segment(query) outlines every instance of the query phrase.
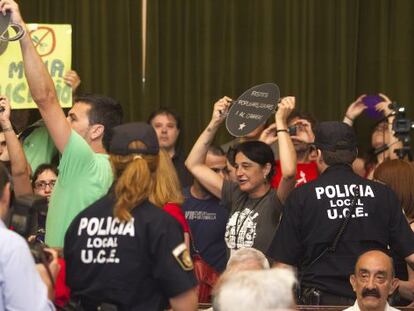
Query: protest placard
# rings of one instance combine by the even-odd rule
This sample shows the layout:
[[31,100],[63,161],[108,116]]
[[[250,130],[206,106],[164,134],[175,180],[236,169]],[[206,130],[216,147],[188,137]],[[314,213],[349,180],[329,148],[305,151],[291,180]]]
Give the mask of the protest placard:
[[265,84],[258,85],[251,88],[242,94],[231,106],[226,119],[226,126],[229,133],[236,137],[241,137],[247,135],[258,127],[266,122],[270,115],[275,112],[280,96],[279,87],[273,83],[263,83]]
[[[71,87],[64,83],[63,77],[71,68],[72,32],[71,25],[41,24],[28,24],[29,33],[38,52],[46,66],[54,82],[58,98],[62,107],[68,107],[72,106],[72,91]],[[0,48],[0,66],[1,70],[0,79],[0,94],[5,95],[9,98],[13,109],[37,108],[31,96],[24,73],[24,68],[20,49],[19,42],[6,42],[2,41]]]

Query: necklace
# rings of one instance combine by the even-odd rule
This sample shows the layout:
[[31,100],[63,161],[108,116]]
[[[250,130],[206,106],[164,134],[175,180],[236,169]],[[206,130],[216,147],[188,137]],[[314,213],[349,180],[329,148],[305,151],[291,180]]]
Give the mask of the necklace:
[[257,207],[263,200],[268,194],[270,192],[271,188],[269,188],[267,192],[259,199],[255,202],[253,206],[248,213],[243,219],[239,226],[239,222],[240,216],[241,214],[244,209],[243,207],[245,206],[247,201],[248,201],[249,197],[247,195],[246,199],[239,210],[239,213],[236,219],[235,230],[235,249],[238,249],[238,240],[241,230],[242,229],[244,224],[247,219],[251,214],[251,213],[255,211]]

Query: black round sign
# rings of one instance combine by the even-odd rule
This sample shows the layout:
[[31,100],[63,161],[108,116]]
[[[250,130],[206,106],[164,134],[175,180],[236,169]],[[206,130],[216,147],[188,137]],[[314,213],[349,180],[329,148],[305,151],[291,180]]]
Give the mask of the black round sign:
[[9,26],[10,22],[10,13],[5,14],[7,15],[0,14],[0,36],[2,36],[6,31]]
[[265,123],[269,116],[275,112],[280,96],[280,91],[278,86],[273,83],[265,83],[253,87],[243,93],[232,105],[229,110],[226,120],[226,127],[230,134],[236,137],[241,137],[247,135],[261,125]]
[[[24,34],[25,32],[22,26],[19,25],[14,23],[10,23],[10,12],[6,12],[6,15],[0,14],[0,41],[16,41],[20,39]],[[10,25],[16,33],[13,37],[10,36],[7,30]]]

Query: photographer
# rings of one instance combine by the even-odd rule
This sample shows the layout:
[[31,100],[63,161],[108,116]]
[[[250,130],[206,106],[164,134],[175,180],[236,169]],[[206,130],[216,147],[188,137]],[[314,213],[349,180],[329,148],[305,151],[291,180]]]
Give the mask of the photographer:
[[[395,115],[393,111],[390,107],[391,101],[386,95],[380,93],[379,96],[384,100],[375,105],[375,110],[383,113],[384,118],[377,123],[371,135],[371,145],[372,149],[368,158],[368,159],[357,158],[353,165],[355,171],[360,175],[372,179],[375,168],[379,165],[386,159],[398,159],[395,150],[402,147],[402,144],[394,134],[393,129],[393,123],[395,119]],[[363,101],[366,96],[365,94],[357,98],[354,102],[349,105],[344,117],[343,122],[351,126],[354,124],[354,120],[362,114],[362,112],[369,107]],[[357,166],[362,166],[362,168],[356,170]]]
[[0,165],[0,267],[0,309],[5,310],[55,310],[51,300],[53,300],[53,283],[59,270],[57,262],[57,253],[52,250],[46,250],[51,254],[52,258],[47,268],[41,264],[36,266],[25,240],[16,233],[7,229],[3,221],[9,209],[10,197],[10,183],[7,170],[1,163]]

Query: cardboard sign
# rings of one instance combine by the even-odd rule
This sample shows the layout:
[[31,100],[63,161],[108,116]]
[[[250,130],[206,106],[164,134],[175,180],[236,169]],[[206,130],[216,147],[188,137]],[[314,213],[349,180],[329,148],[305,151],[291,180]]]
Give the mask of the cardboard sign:
[[7,15],[0,14],[0,36],[4,36],[2,35],[5,34],[6,31],[9,26],[10,20],[10,13],[6,14]]
[[[72,32],[71,25],[30,24],[28,24],[29,33],[38,52],[45,64],[54,82],[57,95],[62,107],[68,107],[72,106],[72,91],[71,87],[64,83],[63,77],[71,68]],[[20,49],[19,42],[8,42],[8,44],[3,46],[0,50],[0,66],[2,74],[0,76],[0,94],[6,96],[10,99],[12,108],[17,109],[37,108],[31,96],[24,73],[24,68]]]
[[236,137],[241,137],[247,135],[261,125],[265,123],[269,116],[275,112],[280,96],[279,87],[273,83],[267,83],[255,86],[243,93],[232,105],[229,110],[226,120],[226,127],[230,134]]
[[[10,11],[5,14],[6,15],[0,14],[0,41],[16,41],[20,39],[25,33],[25,31],[22,26],[10,22],[11,18]],[[16,32],[15,33],[14,35],[9,35],[9,33],[8,29],[12,29]]]

